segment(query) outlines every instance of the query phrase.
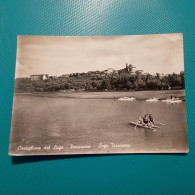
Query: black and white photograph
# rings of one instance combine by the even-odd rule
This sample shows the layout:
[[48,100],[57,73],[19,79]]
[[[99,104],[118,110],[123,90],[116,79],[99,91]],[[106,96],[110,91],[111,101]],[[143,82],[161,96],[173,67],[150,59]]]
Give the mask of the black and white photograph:
[[9,150],[9,155],[14,156],[41,155],[97,154],[152,153],[188,153],[188,146],[184,68],[183,33],[173,33],[171,34],[133,35],[107,36],[41,36],[19,35],[17,41],[17,49],[11,131]]

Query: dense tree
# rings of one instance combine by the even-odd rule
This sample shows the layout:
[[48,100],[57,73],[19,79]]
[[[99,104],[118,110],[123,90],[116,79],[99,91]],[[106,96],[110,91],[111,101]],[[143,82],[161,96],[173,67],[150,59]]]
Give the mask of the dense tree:
[[184,80],[184,71],[182,71],[178,74],[174,73],[173,74],[165,75],[158,73],[153,75],[149,74],[144,74],[140,71],[136,71],[134,74],[131,72],[134,66],[127,65],[126,69],[121,69],[118,73],[106,74],[100,71],[96,74],[91,75],[87,73],[74,73],[69,76],[71,77],[59,77],[55,79],[50,78],[44,81],[41,80],[37,81],[32,81],[28,78],[16,79],[15,84],[15,88],[16,92],[50,91],[54,91],[65,90],[73,89],[77,91],[83,89],[81,90],[92,91],[115,90],[163,90],[171,88],[174,89],[181,89],[185,87]]

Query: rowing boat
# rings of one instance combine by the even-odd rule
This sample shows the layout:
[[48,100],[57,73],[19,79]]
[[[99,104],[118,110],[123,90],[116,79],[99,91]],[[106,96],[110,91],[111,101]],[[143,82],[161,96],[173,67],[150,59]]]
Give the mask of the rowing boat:
[[170,99],[165,99],[167,100],[162,100],[162,102],[171,103],[181,103],[183,101],[178,99],[174,100]]
[[158,100],[158,98],[154,98],[156,97],[148,99],[147,98],[146,102],[157,102]]
[[154,126],[151,127],[145,126],[141,124],[137,124],[136,122],[130,121],[129,120],[129,124],[134,126],[143,128],[150,129],[154,130],[154,128],[159,128],[159,127],[154,125]]
[[118,98],[118,100],[123,101],[132,101],[136,99],[133,97],[120,97],[122,98]]

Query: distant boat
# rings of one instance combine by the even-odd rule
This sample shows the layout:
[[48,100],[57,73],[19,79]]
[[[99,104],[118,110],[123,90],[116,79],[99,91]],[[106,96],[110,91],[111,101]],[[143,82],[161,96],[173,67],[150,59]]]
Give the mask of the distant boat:
[[122,98],[118,98],[118,100],[123,101],[132,101],[136,99],[133,97],[120,97]]
[[154,97],[149,99],[145,100],[148,102],[157,102],[158,100],[159,99]]
[[178,98],[176,99],[170,99],[162,100],[162,102],[171,103],[181,103],[183,101]]

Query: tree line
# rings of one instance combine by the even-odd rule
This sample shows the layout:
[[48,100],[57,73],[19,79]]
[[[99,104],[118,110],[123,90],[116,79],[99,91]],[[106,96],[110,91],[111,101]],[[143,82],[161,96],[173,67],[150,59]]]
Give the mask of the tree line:
[[174,73],[166,75],[162,75],[158,73],[154,75],[148,74],[143,74],[136,70],[135,74],[128,73],[108,74],[101,78],[98,75],[92,76],[84,74],[83,75],[75,74],[69,77],[65,78],[59,78],[54,79],[50,78],[46,80],[42,80],[32,81],[29,79],[17,79],[15,82],[15,92],[28,92],[53,91],[67,90],[81,91],[79,90],[86,91],[110,91],[114,90],[116,91],[135,90],[157,90],[180,89],[184,89],[185,85],[184,84],[184,71],[182,71],[178,74]]

